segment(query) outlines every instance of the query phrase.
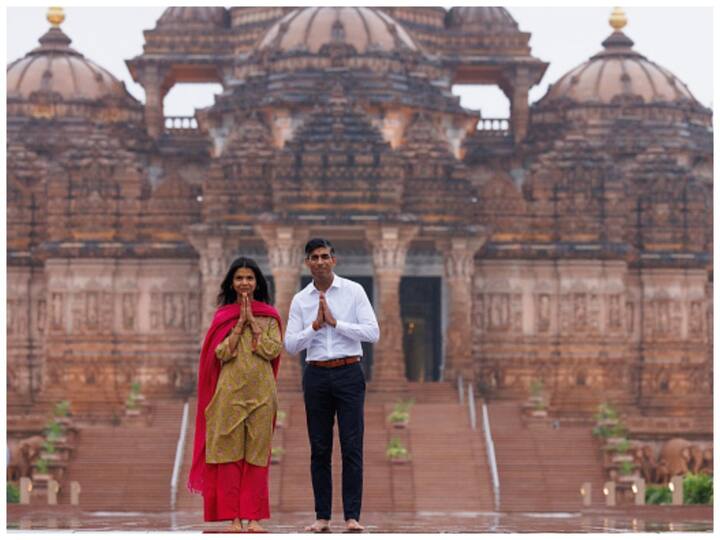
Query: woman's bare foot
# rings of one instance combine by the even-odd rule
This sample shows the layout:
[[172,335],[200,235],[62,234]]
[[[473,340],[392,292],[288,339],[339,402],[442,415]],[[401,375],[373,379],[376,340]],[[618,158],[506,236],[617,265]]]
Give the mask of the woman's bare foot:
[[226,530],[229,532],[240,532],[244,531],[244,529],[243,522],[239,519],[237,518],[233,520],[233,521],[228,527]]
[[317,519],[314,523],[310,525],[305,527],[305,532],[329,532],[330,528],[329,527],[329,520]]
[[260,524],[258,521],[254,520],[250,520],[248,526],[244,529],[246,532],[261,533],[267,532]]
[[360,532],[364,530],[364,527],[361,525],[359,523],[356,519],[350,519],[346,520],[346,530],[352,532]]

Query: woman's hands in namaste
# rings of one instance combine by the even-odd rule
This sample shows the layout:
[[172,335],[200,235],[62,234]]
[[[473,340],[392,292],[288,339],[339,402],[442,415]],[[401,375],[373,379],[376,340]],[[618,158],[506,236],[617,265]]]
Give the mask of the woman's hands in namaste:
[[240,312],[240,316],[237,323],[233,329],[233,333],[238,336],[241,335],[243,330],[246,325],[249,325],[252,333],[252,350],[255,351],[257,347],[261,333],[260,325],[255,318],[252,312],[250,299],[247,293],[243,293],[237,300],[241,307]]

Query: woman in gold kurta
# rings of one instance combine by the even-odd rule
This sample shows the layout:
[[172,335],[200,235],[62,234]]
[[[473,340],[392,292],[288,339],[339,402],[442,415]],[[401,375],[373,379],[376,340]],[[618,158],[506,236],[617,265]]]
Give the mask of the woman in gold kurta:
[[273,422],[277,409],[277,396],[274,376],[270,362],[280,354],[282,345],[278,323],[272,317],[258,317],[256,321],[260,331],[256,346],[253,351],[253,333],[249,324],[243,329],[234,352],[231,346],[234,330],[227,336],[215,350],[216,357],[223,363],[216,390],[212,400],[206,410],[207,435],[206,463],[226,463],[243,459],[254,466],[266,466],[271,446]]
[[218,300],[219,306],[204,342],[198,377],[198,405],[193,463],[189,479],[189,489],[203,494],[205,521],[232,520],[230,530],[264,531],[258,521],[269,518],[268,474],[274,421],[277,410],[276,378],[282,341],[279,313],[269,303],[267,284],[256,263],[251,259],[242,257],[233,262],[222,284]]

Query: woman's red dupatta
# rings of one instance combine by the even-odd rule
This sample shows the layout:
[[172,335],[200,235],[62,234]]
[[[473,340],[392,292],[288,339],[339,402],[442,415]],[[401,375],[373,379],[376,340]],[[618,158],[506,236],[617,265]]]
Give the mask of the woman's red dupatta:
[[[205,461],[206,429],[205,410],[214,394],[222,365],[215,355],[215,349],[229,333],[240,317],[240,304],[228,304],[217,309],[210,327],[206,335],[201,351],[198,375],[198,390],[194,442],[193,459],[188,481],[188,489],[193,492],[202,494],[205,483],[206,465]],[[282,336],[282,323],[278,312],[272,305],[253,300],[251,304],[252,313],[256,317],[271,317],[277,320]],[[280,356],[271,361],[274,376],[277,381]]]

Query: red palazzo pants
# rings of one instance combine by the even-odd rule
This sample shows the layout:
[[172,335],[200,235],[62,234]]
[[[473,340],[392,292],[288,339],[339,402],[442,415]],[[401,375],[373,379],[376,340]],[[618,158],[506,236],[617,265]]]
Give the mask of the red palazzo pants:
[[248,520],[261,520],[270,518],[268,479],[269,466],[263,467],[256,466],[241,460],[236,462],[217,464],[206,464],[208,472],[203,496],[204,500],[204,521],[221,521],[232,520],[236,518]]

